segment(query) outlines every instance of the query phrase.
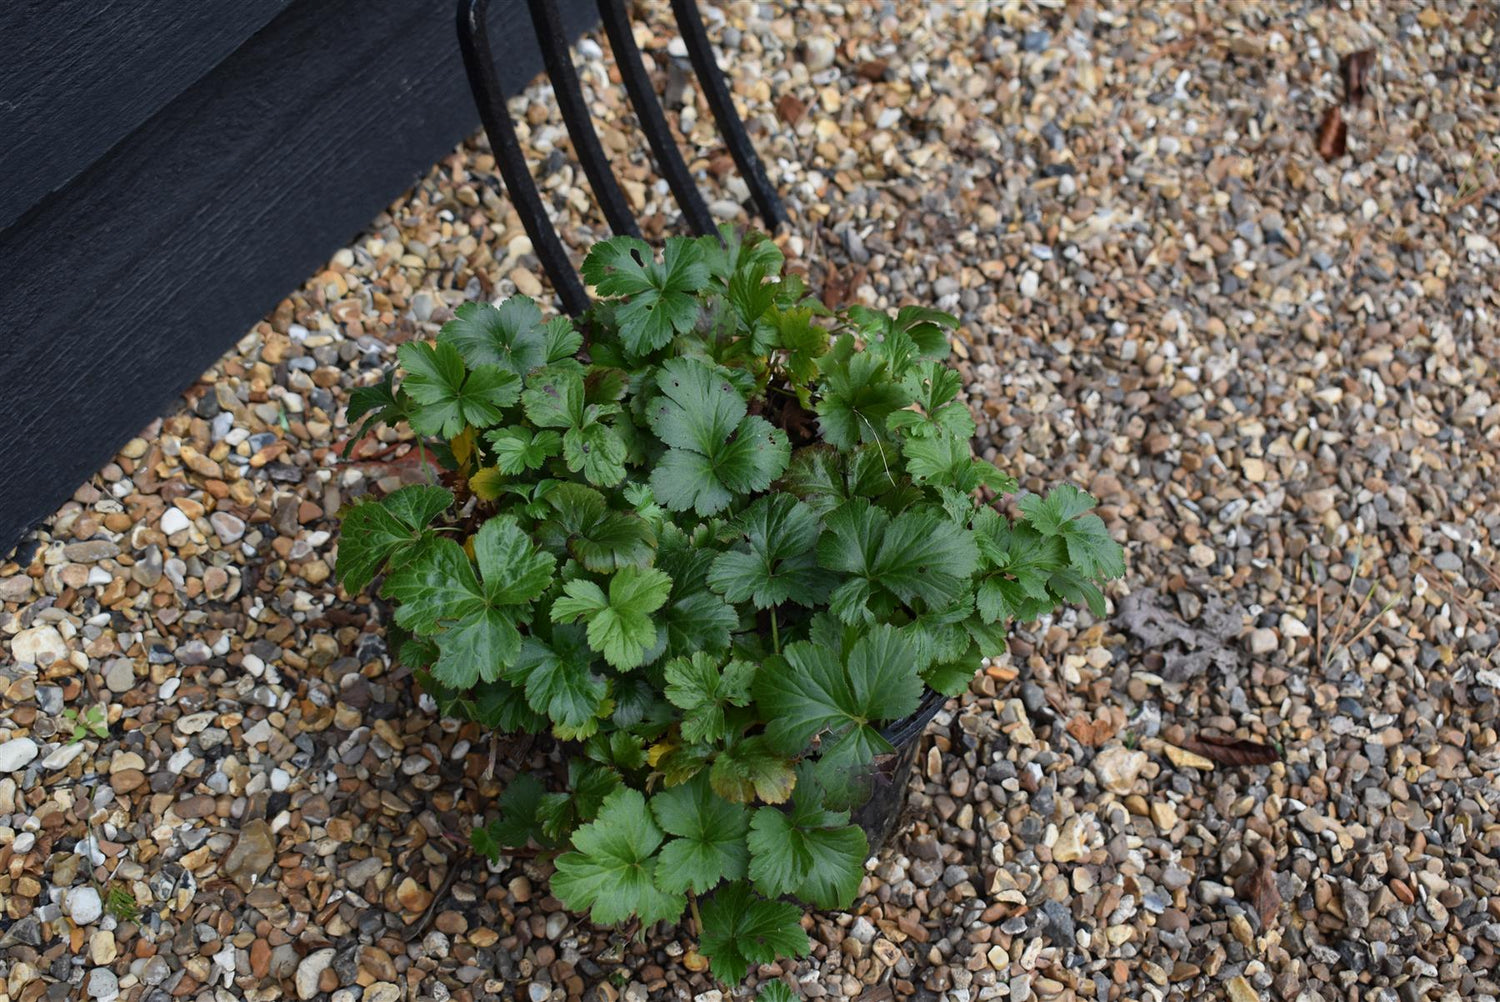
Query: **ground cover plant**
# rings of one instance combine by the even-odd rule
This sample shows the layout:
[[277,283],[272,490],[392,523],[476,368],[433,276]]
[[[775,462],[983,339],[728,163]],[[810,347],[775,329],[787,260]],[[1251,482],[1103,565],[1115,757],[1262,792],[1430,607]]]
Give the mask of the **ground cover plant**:
[[397,651],[444,713],[507,733],[549,733],[566,756],[566,784],[518,774],[473,843],[489,856],[532,843],[554,855],[553,894],[597,923],[678,921],[691,914],[700,949],[722,981],[739,982],[754,965],[805,952],[804,907],[842,908],[856,895],[870,847],[849,813],[865,799],[870,766],[893,749],[882,728],[915,712],[927,691],[963,692],[984,656],[1002,652],[1007,627],[1076,601],[1104,613],[1103,583],[1123,573],[1123,557],[1086,494],[1069,485],[1015,498],[1016,481],[970,451],[975,427],[946,356],[956,318],[924,307],[830,312],[808,295],[769,239],[671,238],[659,260],[644,241],[618,237],[595,246],[582,270],[601,300],[581,323],[544,317],[528,298],[461,306],[434,343],[403,344],[397,371],[351,397],[350,423],[408,425],[435,468],[434,482],[359,502],[344,511],[337,574],[350,595],[374,584],[393,605]]

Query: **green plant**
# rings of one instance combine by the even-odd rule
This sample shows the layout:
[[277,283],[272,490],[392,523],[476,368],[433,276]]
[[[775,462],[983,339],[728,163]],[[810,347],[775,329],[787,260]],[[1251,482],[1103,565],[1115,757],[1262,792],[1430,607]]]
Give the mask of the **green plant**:
[[102,704],[95,704],[84,709],[81,714],[76,708],[70,707],[64,709],[62,716],[65,727],[71,728],[69,743],[76,743],[91,735],[102,740],[108,736],[107,710]]
[[869,847],[849,812],[862,801],[871,760],[892,750],[881,725],[913,714],[928,687],[950,695],[966,689],[983,656],[1001,652],[1007,626],[1079,600],[1103,614],[1102,582],[1123,573],[1123,557],[1085,494],[1069,485],[1017,499],[1014,521],[984,499],[1016,491],[1015,481],[970,452],[975,425],[960,395],[960,376],[944,365],[955,317],[913,306],[890,315],[858,307],[833,315],[809,296],[768,239],[669,239],[660,261],[642,241],[619,237],[594,247],[582,270],[601,298],[586,321],[589,339],[563,317],[546,322],[530,299],[461,306],[434,343],[403,344],[396,374],[353,394],[348,421],[407,423],[443,470],[438,484],[407,487],[345,510],[336,570],[351,595],[385,572],[382,593],[394,602],[397,651],[444,713],[507,732],[549,732],[569,750],[566,789],[520,774],[503,791],[497,818],[473,833],[475,847],[491,857],[531,842],[556,853],[552,892],[599,923],[694,919],[701,950],[720,979],[738,982],[751,966],[807,950],[801,906],[845,907],[858,892]]
[[112,884],[108,887],[104,900],[104,910],[119,921],[124,922],[134,921],[139,916],[139,908],[134,895],[128,888],[118,884]]

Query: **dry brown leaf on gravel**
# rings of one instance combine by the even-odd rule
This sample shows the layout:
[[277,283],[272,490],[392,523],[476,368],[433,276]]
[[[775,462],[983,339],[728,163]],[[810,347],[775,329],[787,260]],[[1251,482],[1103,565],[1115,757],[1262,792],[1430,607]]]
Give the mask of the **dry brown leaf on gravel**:
[[1345,89],[1345,104],[1361,104],[1367,93],[1367,84],[1369,72],[1373,64],[1375,51],[1372,47],[1347,54],[1341,58],[1340,67]]
[[1185,738],[1181,743],[1181,747],[1222,765],[1237,766],[1251,766],[1268,764],[1278,760],[1279,754],[1271,746],[1248,740],[1203,735]]
[[1230,607],[1211,591],[1203,595],[1201,609],[1191,623],[1179,614],[1180,606],[1155,589],[1142,588],[1121,600],[1117,615],[1122,627],[1140,643],[1145,653],[1158,655],[1163,659],[1158,673],[1169,682],[1178,683],[1200,676],[1212,667],[1230,676],[1241,669],[1240,653],[1223,641],[1240,631],[1240,611]]
[[1330,107],[1324,115],[1318,129],[1317,146],[1319,154],[1326,160],[1331,161],[1343,156],[1346,152],[1347,138],[1347,125],[1343,119],[1340,107],[1335,105]]
[[776,103],[777,114],[786,124],[794,126],[803,118],[807,109],[807,104],[795,95],[788,93],[779,98]]
[[853,293],[867,280],[868,272],[864,267],[852,265],[845,269],[830,267],[824,277],[823,296],[824,303],[832,307],[847,305],[853,300]]
[[1258,915],[1263,929],[1269,927],[1281,905],[1282,899],[1276,885],[1274,867],[1269,863],[1262,863],[1257,869],[1243,876],[1235,885],[1236,897],[1252,906]]

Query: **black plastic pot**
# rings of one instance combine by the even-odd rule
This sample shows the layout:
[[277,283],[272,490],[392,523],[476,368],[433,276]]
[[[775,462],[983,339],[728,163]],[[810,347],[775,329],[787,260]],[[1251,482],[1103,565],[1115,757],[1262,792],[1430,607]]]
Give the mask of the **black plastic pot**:
[[889,725],[880,732],[894,748],[894,752],[876,758],[869,775],[871,791],[868,801],[852,812],[851,821],[861,827],[867,835],[871,854],[879,852],[893,833],[906,802],[909,777],[913,768],[922,733],[933,718],[947,703],[950,698],[934,690],[928,690],[916,712],[904,719]]

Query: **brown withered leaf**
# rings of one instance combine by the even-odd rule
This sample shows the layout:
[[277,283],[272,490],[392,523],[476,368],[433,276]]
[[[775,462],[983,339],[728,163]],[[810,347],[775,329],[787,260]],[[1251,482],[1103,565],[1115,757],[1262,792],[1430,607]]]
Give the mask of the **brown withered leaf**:
[[1076,716],[1069,720],[1066,726],[1067,732],[1081,744],[1087,747],[1094,747],[1097,743],[1096,731],[1094,722],[1087,717]]
[[1259,916],[1262,929],[1269,928],[1279,909],[1282,899],[1276,885],[1274,869],[1268,864],[1263,863],[1257,869],[1241,877],[1235,886],[1236,897],[1252,906]]
[[1347,54],[1340,59],[1341,74],[1344,82],[1345,104],[1361,104],[1367,92],[1367,82],[1370,69],[1373,66],[1375,51],[1372,47]]
[[830,267],[826,271],[824,277],[822,298],[825,303],[836,309],[843,304],[849,289],[848,279],[844,273],[838,269]]
[[720,151],[710,156],[708,166],[709,173],[716,178],[721,179],[734,169],[734,163],[732,157],[728,152]]
[[862,266],[851,266],[846,270],[830,268],[824,278],[823,301],[832,308],[842,307],[852,301],[853,293],[867,280],[868,270]]
[[1347,126],[1342,117],[1341,109],[1337,104],[1327,110],[1318,128],[1317,145],[1318,150],[1325,160],[1331,161],[1343,156],[1346,152],[1347,136]]
[[1185,738],[1179,746],[1221,765],[1236,766],[1251,766],[1268,764],[1279,759],[1277,751],[1270,746],[1253,741],[1204,735]]
[[878,82],[883,79],[888,69],[888,61],[883,59],[874,59],[860,63],[855,71],[858,76],[870,82]]
[[777,115],[789,125],[795,126],[806,113],[807,107],[805,103],[795,95],[788,93],[779,98],[776,103]]

